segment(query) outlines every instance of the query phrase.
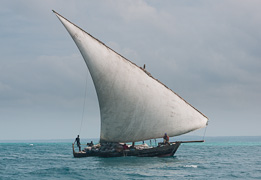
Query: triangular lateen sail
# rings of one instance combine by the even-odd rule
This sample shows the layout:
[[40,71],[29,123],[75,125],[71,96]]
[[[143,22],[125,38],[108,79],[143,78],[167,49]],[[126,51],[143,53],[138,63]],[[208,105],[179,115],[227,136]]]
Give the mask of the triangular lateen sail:
[[170,136],[175,136],[183,134],[206,126],[208,118],[192,106],[171,90],[157,80],[148,75],[144,70],[111,49],[95,38],[57,13],[55,13],[63,24],[75,42],[81,53],[87,65],[94,82],[99,102],[101,118],[101,129],[100,140],[108,142],[132,142],[150,139],[161,138],[166,132]]

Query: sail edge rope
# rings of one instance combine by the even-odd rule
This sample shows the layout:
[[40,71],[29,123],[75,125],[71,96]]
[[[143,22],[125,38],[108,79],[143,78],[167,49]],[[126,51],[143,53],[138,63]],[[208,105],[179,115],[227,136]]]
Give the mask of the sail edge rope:
[[80,128],[79,134],[80,136],[81,132],[84,116],[85,110],[86,101],[87,93],[87,81],[88,79],[86,74],[85,78],[86,76],[85,85],[85,92],[83,105],[82,116]]

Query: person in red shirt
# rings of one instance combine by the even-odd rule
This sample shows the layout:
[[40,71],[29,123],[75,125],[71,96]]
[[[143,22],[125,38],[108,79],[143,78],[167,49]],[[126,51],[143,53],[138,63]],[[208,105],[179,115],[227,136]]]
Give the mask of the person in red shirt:
[[170,144],[169,141],[169,137],[166,132],[163,138],[164,142],[164,144]]
[[123,146],[123,150],[127,150],[128,148],[128,147],[125,143]]

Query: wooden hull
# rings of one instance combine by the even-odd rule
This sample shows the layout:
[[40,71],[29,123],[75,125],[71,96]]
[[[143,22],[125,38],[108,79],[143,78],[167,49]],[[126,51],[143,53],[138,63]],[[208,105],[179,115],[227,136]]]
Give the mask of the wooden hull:
[[128,156],[147,157],[162,157],[173,156],[177,150],[181,143],[182,142],[174,142],[176,143],[172,143],[169,145],[160,146],[156,147],[153,147],[145,149],[132,149],[124,150],[119,152],[115,151],[102,151],[98,150],[90,151],[82,152],[84,151],[79,152],[75,152],[73,149],[73,154],[75,158],[86,157],[96,156],[101,157],[115,157]]

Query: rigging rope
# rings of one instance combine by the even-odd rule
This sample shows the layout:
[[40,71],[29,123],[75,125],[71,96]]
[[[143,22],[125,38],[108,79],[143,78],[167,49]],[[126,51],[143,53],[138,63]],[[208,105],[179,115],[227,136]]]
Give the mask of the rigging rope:
[[208,123],[206,127],[205,126],[204,134],[202,138],[204,139],[202,140],[205,140],[205,136],[208,125]]
[[88,79],[86,75],[85,89],[84,101],[83,106],[82,116],[80,128],[79,134],[80,136],[81,132],[84,116],[84,113],[86,101],[87,91],[87,79]]

